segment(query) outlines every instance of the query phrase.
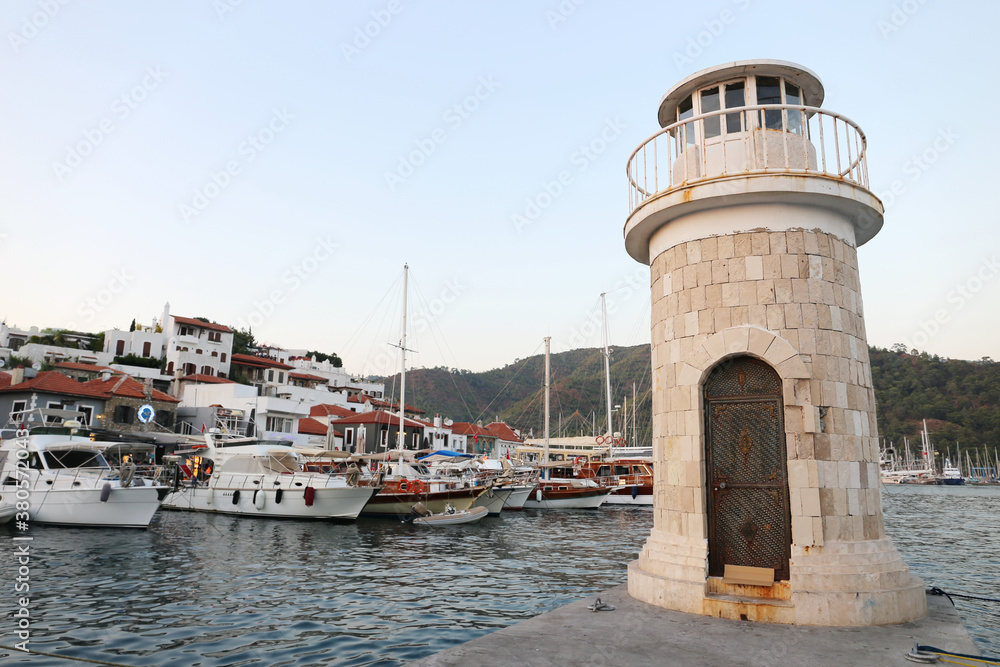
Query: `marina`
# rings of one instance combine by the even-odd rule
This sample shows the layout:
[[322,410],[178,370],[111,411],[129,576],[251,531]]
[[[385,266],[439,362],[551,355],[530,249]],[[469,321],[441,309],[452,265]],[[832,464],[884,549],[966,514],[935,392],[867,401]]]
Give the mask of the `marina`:
[[[428,529],[388,519],[362,517],[352,524],[159,511],[146,531],[33,526],[32,650],[130,665],[397,665],[417,660],[571,603],[587,601],[625,582],[627,562],[634,560],[649,531],[653,512],[639,507],[606,506],[596,510],[506,512],[474,524]],[[1000,489],[993,487],[925,487],[904,485],[883,490],[887,530],[917,577],[946,591],[999,598],[1000,541],[995,532],[995,517],[1000,511]],[[1000,605],[956,599],[958,611],[981,652],[1000,655]],[[66,665],[66,661],[0,650],[3,664]],[[742,664],[774,664],[763,654],[746,656]],[[1,576],[13,578],[15,565],[7,559],[0,566]],[[919,641],[934,645],[933,637],[920,637]]]
[[[5,303],[0,325],[0,560],[0,665],[145,667],[815,665],[1000,664],[1000,364],[993,332],[1000,323],[988,191],[968,176],[991,168],[990,134],[942,115],[934,80],[998,97],[970,63],[993,61],[1000,4],[963,12],[932,4],[761,7],[739,0],[708,17],[692,3],[425,4],[245,3],[239,0],[116,8],[21,0],[9,11],[11,64],[0,72],[7,90],[7,225],[0,228]],[[959,64],[925,57],[928,43],[963,56]]]

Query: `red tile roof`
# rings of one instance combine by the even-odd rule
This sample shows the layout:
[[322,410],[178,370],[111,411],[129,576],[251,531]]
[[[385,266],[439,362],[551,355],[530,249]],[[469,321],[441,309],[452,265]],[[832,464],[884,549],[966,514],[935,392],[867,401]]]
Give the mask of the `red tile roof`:
[[198,383],[218,384],[221,383],[235,383],[233,380],[205,374],[190,374],[177,379],[182,382],[187,381]]
[[523,439],[516,434],[510,426],[503,422],[494,422],[487,425],[486,428],[494,435],[501,440],[513,442],[523,442]]
[[54,364],[54,368],[70,370],[78,370],[99,373],[103,371],[109,371],[115,374],[122,374],[122,371],[117,370],[107,366],[74,362],[62,362]]
[[356,413],[347,408],[331,404],[320,404],[310,407],[310,417],[321,416],[332,416],[340,418],[354,415]]
[[290,365],[284,364],[272,359],[238,353],[231,354],[231,363],[233,364],[263,368],[272,368],[286,370],[294,369],[295,367]]
[[[399,407],[398,403],[393,403],[365,394],[356,394],[348,397],[347,401],[353,403],[362,403],[369,402],[374,408],[386,408],[390,410],[398,411]],[[406,412],[423,414],[425,412],[407,403],[405,407]]]
[[[319,435],[326,436],[328,427],[324,423],[312,418],[300,418],[298,424],[298,433],[310,435]],[[334,429],[333,436],[343,438],[343,434]]]
[[365,394],[356,394],[348,397],[347,401],[353,403],[360,403],[369,402],[374,407],[389,407],[390,403],[381,399]]
[[10,385],[1,389],[0,392],[11,393],[38,392],[104,399],[108,398],[108,394],[94,387],[87,386],[91,383],[81,383],[57,371],[44,371],[38,373],[36,377],[24,381],[15,385]]
[[[336,420],[331,420],[331,424],[338,426],[342,425],[359,424],[376,424],[380,425],[385,424],[393,425],[398,427],[399,423],[398,415],[379,410],[361,413],[357,413],[351,416]],[[404,419],[404,427],[418,428],[421,429],[426,425],[411,419]]]
[[451,427],[452,433],[460,435],[475,436],[481,437],[496,438],[496,434],[485,428],[468,422],[454,422]]
[[0,372],[0,388],[9,386],[12,378],[11,374],[4,372]]
[[321,382],[325,384],[328,382],[328,379],[324,377],[308,374],[307,373],[291,372],[289,374],[289,378],[311,381],[317,381]]
[[178,324],[193,326],[211,330],[229,333],[234,333],[229,327],[217,324],[204,322],[198,319],[175,316],[173,316],[174,322]]
[[[91,387],[104,392],[108,397],[117,396],[135,398],[146,398],[146,389],[143,383],[130,376],[122,375],[105,380],[101,379],[94,379],[82,384],[86,387]],[[179,399],[153,388],[151,395],[151,400],[155,400],[176,403],[181,403]]]

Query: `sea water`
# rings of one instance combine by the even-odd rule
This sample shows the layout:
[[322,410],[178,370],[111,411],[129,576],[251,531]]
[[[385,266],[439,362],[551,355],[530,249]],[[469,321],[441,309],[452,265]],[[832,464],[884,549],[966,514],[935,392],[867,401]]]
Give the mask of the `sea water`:
[[[509,512],[473,525],[431,529],[388,519],[365,519],[346,524],[245,518],[161,510],[147,530],[82,529],[36,526],[30,529],[30,648],[36,651],[127,665],[225,666],[318,665],[394,665],[428,655],[625,582],[627,563],[636,558],[653,522],[649,508],[604,507],[598,510]],[[996,518],[1000,513],[1000,488],[900,486],[883,492],[888,531],[916,574],[945,590],[1000,598]],[[17,572],[12,537],[24,534],[11,527],[0,532],[5,554],[0,569],[3,584],[0,644],[12,647],[17,640],[12,615],[21,594],[13,592]],[[983,651],[1000,653],[1000,605],[959,600],[958,607]],[[66,665],[64,660],[0,649],[3,664]]]

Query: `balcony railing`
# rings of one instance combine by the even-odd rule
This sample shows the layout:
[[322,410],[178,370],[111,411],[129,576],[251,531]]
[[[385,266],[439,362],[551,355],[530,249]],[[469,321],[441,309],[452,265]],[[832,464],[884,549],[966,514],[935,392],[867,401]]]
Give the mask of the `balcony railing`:
[[662,194],[707,181],[758,174],[792,174],[818,176],[849,182],[867,188],[866,137],[856,123],[844,116],[814,107],[791,105],[758,105],[729,110],[715,111],[676,122],[655,133],[633,152],[627,163],[630,214],[647,200]]

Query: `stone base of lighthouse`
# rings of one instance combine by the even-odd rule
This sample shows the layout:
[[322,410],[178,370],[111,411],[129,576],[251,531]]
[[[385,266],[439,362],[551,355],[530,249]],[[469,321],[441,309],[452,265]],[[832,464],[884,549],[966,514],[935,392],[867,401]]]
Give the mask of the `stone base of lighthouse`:
[[[854,626],[907,622],[927,614],[923,582],[911,574],[883,529],[874,398],[863,318],[855,247],[837,236],[815,229],[786,229],[782,231],[756,231],[661,244],[652,257],[655,486],[654,527],[638,559],[629,565],[628,593],[644,602],[690,613],[738,619],[810,625]],[[761,539],[756,531],[773,529],[771,520],[757,522],[749,509],[744,534],[734,530],[719,538],[726,507],[711,490],[712,422],[706,416],[706,380],[722,366],[749,358],[758,366],[774,369],[779,387],[775,395],[786,469],[780,490],[767,489],[784,502],[775,522],[787,522],[786,565],[772,586],[727,583],[719,571],[722,549],[740,553],[739,540]],[[751,438],[743,455],[752,459]]]

